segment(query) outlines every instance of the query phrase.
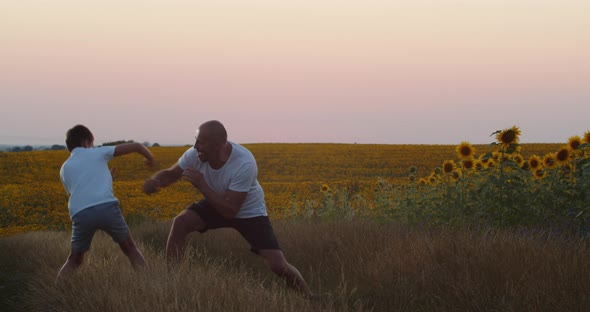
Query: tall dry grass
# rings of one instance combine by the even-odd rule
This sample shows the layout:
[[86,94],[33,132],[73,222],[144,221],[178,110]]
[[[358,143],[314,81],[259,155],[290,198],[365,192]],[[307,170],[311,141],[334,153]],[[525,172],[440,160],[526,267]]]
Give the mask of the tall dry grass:
[[55,275],[65,259],[69,246],[69,232],[29,232],[0,239],[2,267],[14,277],[10,285],[20,291],[5,301],[4,309],[19,311],[343,311],[590,311],[590,251],[588,242],[578,238],[551,237],[546,233],[518,233],[514,231],[482,229],[421,228],[356,220],[328,222],[280,220],[273,223],[282,248],[290,262],[300,269],[314,291],[322,296],[317,300],[308,300],[286,287],[283,282],[267,270],[260,258],[249,252],[247,244],[232,230],[217,230],[191,236],[186,260],[176,269],[168,269],[164,256],[164,249],[169,223],[146,222],[133,227],[132,232],[149,265],[147,272],[135,272],[113,242],[105,235],[97,235],[81,269],[64,282],[54,286]]

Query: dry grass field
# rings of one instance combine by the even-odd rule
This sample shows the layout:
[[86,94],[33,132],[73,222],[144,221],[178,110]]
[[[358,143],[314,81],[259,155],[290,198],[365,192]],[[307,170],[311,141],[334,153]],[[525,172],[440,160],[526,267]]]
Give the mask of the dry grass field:
[[[519,233],[505,230],[432,227],[413,227],[364,221],[315,222],[308,220],[279,220],[275,222],[276,233],[286,255],[301,271],[320,298],[316,300],[308,300],[284,286],[283,282],[267,270],[236,233],[224,230],[212,231],[204,235],[195,234],[191,237],[189,253],[179,268],[169,270],[164,259],[164,245],[169,224],[164,222],[147,222],[131,228],[149,264],[147,272],[135,272],[113,242],[105,235],[98,235],[83,267],[68,280],[54,286],[55,275],[68,252],[68,232],[31,232],[0,239],[3,270],[4,309],[18,311],[436,311],[590,311],[590,250],[587,242],[578,238],[552,237],[542,232]],[[5,290],[10,284],[16,288],[11,294]]]

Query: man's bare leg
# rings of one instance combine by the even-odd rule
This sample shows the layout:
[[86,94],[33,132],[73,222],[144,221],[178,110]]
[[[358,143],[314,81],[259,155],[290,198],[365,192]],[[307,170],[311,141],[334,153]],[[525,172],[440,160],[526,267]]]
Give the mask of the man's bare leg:
[[263,257],[268,265],[272,272],[285,279],[288,286],[296,290],[309,297],[313,297],[313,293],[310,291],[309,287],[305,281],[301,274],[295,267],[288,263],[281,250],[275,250],[268,249],[264,250],[259,250],[259,255]]
[[171,228],[169,234],[166,247],[166,254],[169,263],[175,263],[181,260],[184,254],[184,250],[187,236],[191,233],[205,228],[205,224],[196,212],[185,210],[175,217]]

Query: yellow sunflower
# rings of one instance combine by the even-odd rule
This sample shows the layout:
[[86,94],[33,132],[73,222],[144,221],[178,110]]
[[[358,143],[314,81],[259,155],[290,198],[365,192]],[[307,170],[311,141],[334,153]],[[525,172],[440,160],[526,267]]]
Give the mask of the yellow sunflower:
[[436,185],[438,181],[437,176],[433,174],[431,174],[428,178],[428,182],[432,185]]
[[484,169],[485,167],[485,166],[479,159],[474,161],[474,166],[475,170],[480,171]]
[[522,166],[524,162],[524,161],[523,157],[519,154],[512,156],[512,160],[520,167],[522,167]]
[[481,155],[480,155],[478,159],[483,165],[487,164],[487,162],[491,159],[489,158],[485,158],[485,155],[483,154]]
[[533,174],[536,179],[544,179],[547,174],[545,170],[541,168],[538,169],[533,171]]
[[590,145],[590,130],[589,130],[585,132],[584,135],[583,139],[583,143],[589,143]]
[[326,194],[330,192],[331,190],[330,186],[327,184],[322,184],[321,189],[321,193]]
[[547,153],[543,158],[543,164],[545,168],[551,169],[555,168],[557,164],[556,159],[556,153]]
[[426,178],[420,178],[418,182],[419,185],[426,185],[427,183],[427,182]]
[[497,151],[496,151],[492,153],[492,157],[489,159],[496,163],[500,163],[500,162],[502,159],[502,153]]
[[416,178],[416,176],[412,174],[408,176],[408,177],[409,182],[413,182],[411,183],[415,182]]
[[451,174],[451,178],[455,181],[457,181],[462,175],[462,173],[460,169],[456,169],[458,170],[454,170]]
[[558,150],[559,151],[555,154],[556,158],[556,161],[558,165],[563,165],[567,163],[570,159],[570,150],[568,146],[565,146]]
[[497,141],[503,145],[503,146],[507,147],[514,143],[518,143],[521,133],[520,129],[516,126],[511,127],[511,128],[500,131],[496,136]]
[[568,141],[568,147],[572,150],[577,150],[582,143],[582,139],[578,136],[576,135],[571,137],[570,137]]
[[571,174],[573,170],[573,166],[569,163],[566,163],[566,164],[562,166],[562,169],[565,174]]
[[474,147],[468,142],[464,141],[459,144],[456,148],[456,150],[457,154],[460,159],[466,159],[473,158],[475,151]]
[[443,172],[445,173],[449,173],[453,172],[456,168],[456,165],[454,161],[452,160],[447,160],[443,162]]
[[473,169],[475,165],[475,160],[472,158],[468,158],[470,159],[466,159],[462,160],[462,165],[464,169],[469,170]]
[[540,157],[536,155],[533,155],[529,158],[528,163],[531,170],[537,170],[540,166],[541,168],[542,161]]

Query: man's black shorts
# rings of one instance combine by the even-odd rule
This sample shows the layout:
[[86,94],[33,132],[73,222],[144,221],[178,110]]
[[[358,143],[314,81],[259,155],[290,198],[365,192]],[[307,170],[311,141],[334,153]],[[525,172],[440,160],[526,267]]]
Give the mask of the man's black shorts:
[[275,250],[280,248],[268,216],[261,216],[250,218],[235,218],[227,219],[222,216],[204,199],[190,205],[186,209],[197,213],[207,226],[199,232],[203,233],[210,229],[225,228],[229,227],[238,231],[251,246],[251,251],[255,253],[263,249],[271,249]]

